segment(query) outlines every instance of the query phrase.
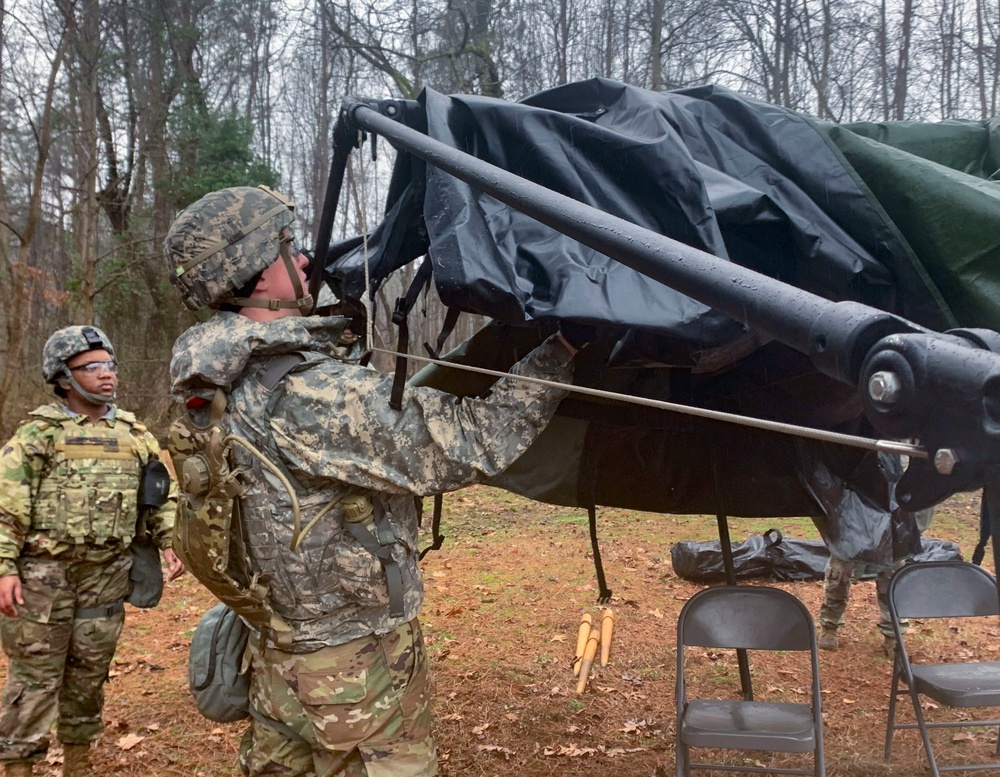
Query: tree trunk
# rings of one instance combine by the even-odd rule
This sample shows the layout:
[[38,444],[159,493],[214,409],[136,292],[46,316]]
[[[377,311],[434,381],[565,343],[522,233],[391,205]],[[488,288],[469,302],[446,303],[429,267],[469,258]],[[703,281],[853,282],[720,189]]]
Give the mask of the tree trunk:
[[892,118],[896,120],[902,120],[906,118],[906,106],[910,60],[909,61],[914,12],[915,14],[914,0],[903,0],[900,43],[897,61],[897,65],[893,88],[892,113]]
[[653,0],[651,8],[650,52],[651,70],[651,77],[650,90],[655,91],[661,91],[663,87],[662,69],[663,45],[663,18],[666,0]]

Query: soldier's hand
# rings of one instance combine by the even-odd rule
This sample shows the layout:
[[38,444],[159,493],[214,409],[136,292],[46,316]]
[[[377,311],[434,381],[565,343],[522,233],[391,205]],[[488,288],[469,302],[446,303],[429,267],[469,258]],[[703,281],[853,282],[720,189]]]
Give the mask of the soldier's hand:
[[17,574],[13,574],[0,577],[0,612],[10,617],[16,616],[18,611],[16,605],[24,605],[21,580]]
[[163,551],[163,556],[168,568],[168,572],[167,581],[173,581],[182,575],[185,571],[185,567],[183,563],[171,548]]

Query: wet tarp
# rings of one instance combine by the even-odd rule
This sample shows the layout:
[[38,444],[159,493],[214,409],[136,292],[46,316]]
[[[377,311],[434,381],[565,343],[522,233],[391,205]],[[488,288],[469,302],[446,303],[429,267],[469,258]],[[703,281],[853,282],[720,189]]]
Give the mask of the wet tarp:
[[[407,122],[429,136],[591,206],[716,255],[721,263],[735,262],[832,300],[857,300],[939,331],[958,325],[1000,327],[1000,187],[986,179],[997,171],[997,127],[989,122],[834,126],[712,86],[658,94],[601,78],[542,92],[517,103],[427,90],[406,109]],[[582,352],[576,378],[582,385],[824,429],[870,435],[856,390],[818,373],[805,356],[535,221],[448,174],[401,152],[396,163],[384,218],[363,247],[332,246],[327,278],[342,299],[357,300],[365,293],[363,265],[367,254],[373,286],[425,253],[433,264],[433,284],[448,307],[489,316],[494,322],[449,357],[503,370],[562,320],[595,324],[600,336]],[[893,487],[901,464],[887,456],[619,402],[570,397],[544,435],[495,484],[543,501],[572,506],[607,505],[671,513],[741,516],[812,516],[837,555],[885,565],[897,554],[916,552],[919,539],[909,516],[894,508]],[[488,379],[431,367],[413,379],[461,394],[488,391]]]

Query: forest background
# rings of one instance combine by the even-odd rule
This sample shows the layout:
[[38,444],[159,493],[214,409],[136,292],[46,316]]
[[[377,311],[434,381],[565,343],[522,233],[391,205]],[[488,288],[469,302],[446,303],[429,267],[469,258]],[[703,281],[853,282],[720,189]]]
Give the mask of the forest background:
[[[170,413],[168,367],[170,344],[193,320],[170,285],[160,246],[177,210],[221,186],[267,183],[293,195],[298,204],[300,243],[312,245],[330,162],[331,132],[343,96],[415,98],[423,87],[513,99],[584,77],[604,76],[658,91],[713,83],[830,121],[987,119],[996,115],[1000,64],[1000,3],[981,0],[354,0],[0,0],[0,370],[0,433],[5,439],[25,413],[48,396],[40,375],[41,347],[53,329],[74,323],[96,322],[116,343],[123,373],[121,402],[161,430]],[[333,237],[353,236],[378,219],[385,168],[355,159],[346,181]],[[432,299],[413,341],[433,340],[442,312]],[[391,338],[384,302],[376,321],[375,341]]]

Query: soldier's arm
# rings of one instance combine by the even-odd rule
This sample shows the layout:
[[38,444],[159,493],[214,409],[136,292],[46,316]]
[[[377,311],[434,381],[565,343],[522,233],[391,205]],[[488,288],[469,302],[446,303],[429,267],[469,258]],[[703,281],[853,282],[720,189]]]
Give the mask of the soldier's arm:
[[[271,423],[275,440],[290,465],[312,476],[332,478],[369,489],[399,493],[431,494],[459,488],[499,474],[521,455],[548,423],[567,390],[524,383],[508,376],[497,381],[487,398],[460,398],[427,387],[406,387],[400,412],[388,407],[393,378],[374,372],[340,367],[308,370],[289,376],[285,392]],[[554,335],[512,368],[511,372],[567,384],[572,374],[572,354]]]
[[16,561],[20,555],[31,524],[32,498],[41,475],[43,442],[33,439],[33,426],[27,425],[0,450],[0,577],[17,574]]

